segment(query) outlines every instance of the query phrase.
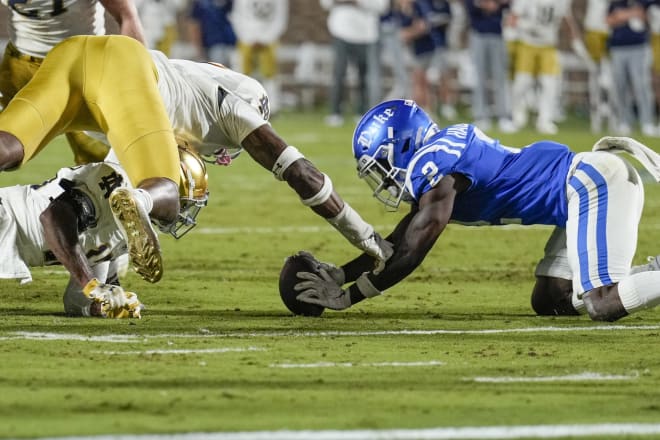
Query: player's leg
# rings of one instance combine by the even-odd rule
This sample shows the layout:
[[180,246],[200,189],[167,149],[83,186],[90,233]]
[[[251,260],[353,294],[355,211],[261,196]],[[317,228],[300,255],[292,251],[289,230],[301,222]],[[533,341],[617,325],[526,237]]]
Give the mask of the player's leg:
[[578,315],[581,303],[573,303],[572,271],[567,257],[566,240],[566,229],[557,227],[553,231],[544,249],[544,255],[538,264],[535,271],[536,281],[532,292],[531,303],[533,310],[539,315]]
[[569,181],[568,190],[567,253],[573,272],[573,284],[576,295],[581,297],[588,314],[594,320],[614,321],[642,307],[636,295],[637,285],[636,281],[640,275],[651,274],[655,277],[655,290],[660,300],[660,272],[647,272],[643,274],[629,275],[632,261],[636,248],[638,229],[644,199],[643,188],[640,177],[630,164],[618,156],[607,153],[582,153],[577,156],[577,166]]
[[158,239],[149,217],[169,225],[176,220],[179,210],[179,178],[180,170],[177,146],[170,123],[157,88],[157,72],[149,54],[144,47],[131,38],[114,36],[90,38],[85,60],[86,66],[85,99],[93,117],[106,133],[114,152],[137,190],[118,189],[110,196],[110,203],[115,217],[127,236],[130,258],[137,272],[147,281],[156,282],[162,275],[162,261]]
[[74,37],[54,47],[29,82],[19,90],[0,115],[0,170],[12,169],[28,161],[45,145],[74,121],[80,112],[82,100],[78,88],[71,85],[75,77],[73,73],[81,66],[79,54],[85,37]]

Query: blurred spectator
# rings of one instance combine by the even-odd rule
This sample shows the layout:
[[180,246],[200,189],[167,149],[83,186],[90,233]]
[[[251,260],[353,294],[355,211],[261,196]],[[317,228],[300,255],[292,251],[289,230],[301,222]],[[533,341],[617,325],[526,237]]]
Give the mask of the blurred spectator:
[[[647,9],[649,28],[650,26],[653,60],[653,82],[655,94],[656,110],[660,110],[660,0],[656,0],[656,2]],[[660,132],[660,125],[658,129]]]
[[403,41],[410,45],[412,49],[414,63],[412,76],[413,92],[413,99],[422,107],[428,110],[435,104],[432,99],[432,88],[429,79],[429,69],[435,69],[441,77],[438,84],[441,105],[440,110],[441,115],[446,119],[453,120],[456,115],[454,104],[455,99],[452,95],[449,87],[443,80],[447,73],[448,68],[447,59],[447,31],[451,18],[451,8],[448,1],[438,0],[401,0],[402,26],[401,33]]
[[[490,129],[492,116],[497,119],[499,130],[506,133],[513,132],[515,128],[511,120],[511,102],[509,78],[508,52],[502,34],[503,10],[509,6],[509,0],[466,0],[466,4],[471,27],[469,47],[476,74],[476,82],[472,94],[472,112],[475,124],[483,130]],[[489,91],[493,94],[493,101],[491,106],[488,99]]]
[[558,43],[562,23],[566,24],[574,48],[586,55],[586,50],[578,35],[577,27],[572,16],[570,0],[512,0],[512,20],[517,32],[518,41],[516,49],[512,94],[513,116],[516,127],[521,128],[527,124],[529,103],[528,96],[535,86],[535,80],[539,81],[540,91],[538,98],[538,113],[535,130],[545,134],[554,134],[558,131],[555,121],[558,104],[561,67],[559,62]]
[[197,52],[196,56],[198,60],[206,60],[220,63],[229,67],[233,67],[233,60],[236,42],[236,37],[229,16],[233,7],[233,0],[192,0],[187,24],[189,41],[195,46]]
[[390,0],[390,9],[381,17],[380,26],[380,45],[381,59],[384,64],[390,67],[392,73],[393,83],[392,87],[382,100],[402,99],[409,98],[411,93],[410,80],[408,72],[411,62],[410,53],[400,38],[401,18],[399,10],[399,0]]
[[186,0],[134,0],[144,29],[145,39],[145,43],[148,48],[158,50],[170,56],[173,44],[178,40],[177,19],[177,15],[186,5]]
[[602,131],[604,119],[608,121],[608,128],[613,130],[615,125],[612,104],[614,97],[614,88],[612,81],[611,69],[607,44],[609,36],[609,29],[607,22],[609,0],[587,0],[585,13],[583,21],[585,46],[593,63],[593,69],[589,71],[589,100],[591,127],[592,132],[597,133]]
[[334,60],[333,75],[330,96],[330,112],[325,121],[327,125],[334,126],[342,125],[344,121],[342,107],[346,73],[349,62],[356,66],[358,73],[358,95],[356,115],[362,115],[369,108],[380,100],[381,94],[379,53],[378,49],[379,27],[380,15],[385,13],[389,5],[389,0],[319,0],[322,7],[329,11],[327,25],[333,40]]
[[584,26],[584,42],[587,50],[592,59],[597,63],[607,56],[607,42],[609,34],[609,29],[607,22],[608,9],[610,0],[587,0],[585,14],[583,22]]
[[612,70],[616,91],[617,105],[619,125],[618,129],[621,134],[626,134],[630,133],[634,117],[632,107],[626,98],[632,91],[642,133],[647,136],[654,136],[658,135],[655,118],[656,113],[653,103],[651,77],[651,64],[648,28],[646,24],[646,10],[652,2],[639,0],[615,0],[610,2],[607,18],[607,22],[611,29],[609,42]]
[[[289,0],[234,0],[234,8],[231,19],[237,36],[242,72],[250,76],[258,76],[269,95],[272,114],[280,107],[280,87],[277,76],[277,46],[287,27],[289,11]],[[260,75],[255,75],[258,66]]]

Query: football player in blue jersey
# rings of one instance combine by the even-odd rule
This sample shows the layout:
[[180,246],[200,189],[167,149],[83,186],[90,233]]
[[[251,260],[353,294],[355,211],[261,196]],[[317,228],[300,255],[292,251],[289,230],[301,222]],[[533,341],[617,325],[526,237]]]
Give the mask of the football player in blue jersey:
[[358,175],[370,185],[376,198],[390,208],[398,208],[401,202],[410,203],[411,209],[387,239],[393,243],[395,252],[382,268],[371,269],[372,259],[364,254],[340,267],[322,262],[318,273],[300,272],[295,288],[301,301],[339,310],[376,295],[404,279],[421,263],[449,222],[477,225],[499,225],[508,223],[552,225],[556,227],[547,243],[544,256],[536,268],[536,282],[532,295],[532,306],[539,315],[572,315],[586,312],[594,320],[614,321],[638,310],[652,307],[660,303],[660,268],[657,257],[645,265],[631,268],[644,198],[643,186],[638,172],[616,152],[626,152],[638,159],[660,182],[660,155],[631,138],[605,137],[589,152],[575,153],[565,145],[550,141],[539,141],[521,149],[503,146],[471,124],[459,124],[440,129],[414,101],[394,100],[379,104],[364,115],[357,125],[353,139],[353,151],[358,164]]

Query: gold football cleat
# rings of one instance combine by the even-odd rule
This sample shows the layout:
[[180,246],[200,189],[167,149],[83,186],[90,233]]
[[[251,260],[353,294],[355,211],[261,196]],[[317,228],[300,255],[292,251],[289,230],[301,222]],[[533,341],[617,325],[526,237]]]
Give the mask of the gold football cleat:
[[125,188],[117,188],[111,194],[109,200],[110,206],[115,219],[127,241],[129,257],[136,272],[144,279],[149,282],[154,283],[161,279],[163,271],[163,266],[158,237],[144,208],[135,200],[131,191]]

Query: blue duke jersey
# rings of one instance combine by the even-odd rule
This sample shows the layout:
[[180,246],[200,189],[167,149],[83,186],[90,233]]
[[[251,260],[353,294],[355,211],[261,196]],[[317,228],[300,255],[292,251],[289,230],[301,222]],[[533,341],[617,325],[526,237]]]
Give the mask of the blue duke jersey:
[[490,224],[497,225],[510,223],[527,224],[543,224],[565,226],[567,217],[566,180],[574,154],[564,145],[549,141],[536,142],[522,149],[506,147],[486,135],[473,124],[459,124],[447,127],[435,134],[412,158],[407,168],[406,189],[417,202],[425,192],[430,190],[446,175],[456,173],[464,175],[471,183],[468,189],[456,197],[451,221],[466,224]]

